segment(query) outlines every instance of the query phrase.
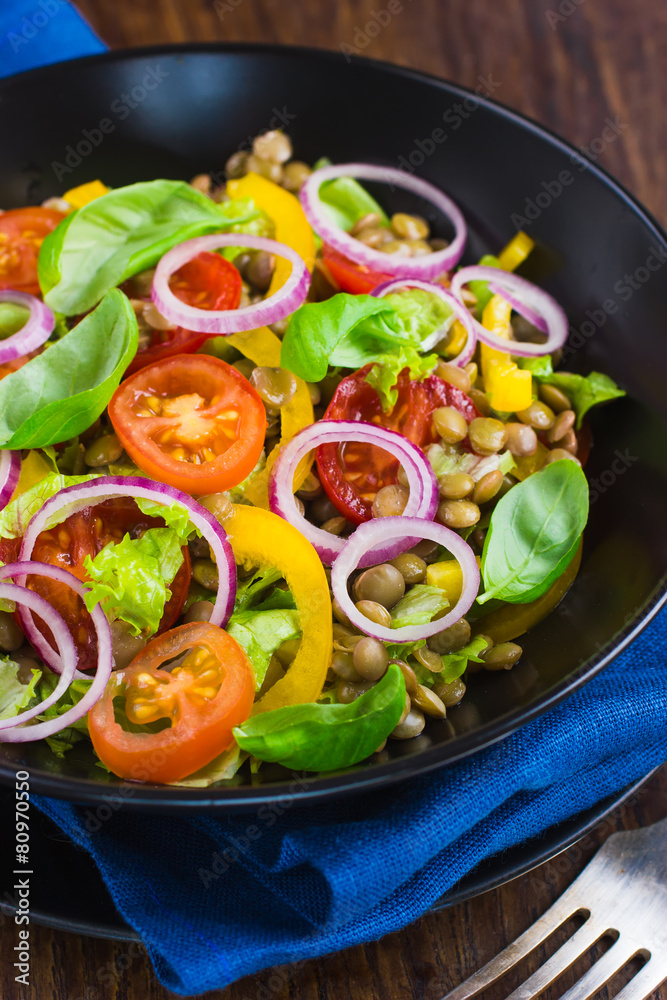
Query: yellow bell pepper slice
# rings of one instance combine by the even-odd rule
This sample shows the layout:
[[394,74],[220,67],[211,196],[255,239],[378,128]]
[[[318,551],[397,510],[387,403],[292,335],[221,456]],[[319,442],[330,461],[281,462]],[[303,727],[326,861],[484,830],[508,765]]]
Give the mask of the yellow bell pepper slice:
[[[313,269],[316,251],[314,235],[297,197],[273,182],[252,172],[241,178],[228,181],[226,191],[232,199],[251,198],[259,208],[271,218],[275,226],[275,239],[294,249],[301,257],[310,271]],[[270,286],[267,295],[272,295],[286,282],[291,272],[291,263],[283,258],[278,257]]]
[[[482,343],[480,347],[483,379],[485,388],[493,409],[502,412],[514,412],[528,407],[532,400],[532,377],[530,371],[519,369],[509,354]],[[501,295],[494,295],[485,308],[482,317],[482,323],[485,328],[500,337],[509,338],[512,306]]]
[[[307,383],[297,377],[297,388],[292,400],[281,409],[281,441],[272,451],[268,457],[265,469],[253,477],[245,491],[246,497],[257,506],[268,509],[268,476],[282,446],[288,442],[297,433],[314,422],[314,411]],[[232,334],[227,338],[229,343],[257,366],[280,367],[281,341],[267,326],[253,330]],[[294,481],[294,490],[299,488],[308,474],[312,465],[312,457],[304,456],[297,469]]]
[[509,242],[503,249],[498,256],[500,267],[504,270],[509,271],[513,271],[522,264],[534,248],[535,244],[533,240],[523,231],[519,231]]
[[563,573],[550,587],[545,593],[535,600],[523,605],[513,605],[507,604],[477,621],[473,627],[473,633],[488,635],[495,644],[507,642],[523,634],[552,612],[570,587],[577,575],[582,557],[582,542],[577,552]]
[[291,591],[298,611],[303,638],[295,658],[283,678],[279,680],[255,703],[252,715],[290,705],[315,701],[320,696],[331,660],[333,643],[332,624],[332,611],[329,588],[322,563],[314,548],[297,529],[277,515],[256,507],[233,504],[233,512],[224,523],[236,561],[246,567],[275,568],[281,572]]
[[461,596],[463,581],[462,567],[456,559],[447,559],[427,566],[426,577],[426,584],[443,590],[451,606],[454,606]]
[[62,196],[73,208],[77,209],[81,208],[96,199],[108,193],[110,189],[99,180],[94,180],[69,190]]

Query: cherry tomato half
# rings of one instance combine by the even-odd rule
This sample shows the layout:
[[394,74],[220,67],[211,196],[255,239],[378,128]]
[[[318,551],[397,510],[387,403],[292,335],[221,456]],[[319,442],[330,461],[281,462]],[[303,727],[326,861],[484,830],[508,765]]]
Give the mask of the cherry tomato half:
[[[450,406],[461,412],[468,422],[480,415],[472,400],[460,390],[436,376],[430,376],[422,381],[412,381],[406,369],[398,378],[398,402],[389,413],[383,412],[379,396],[364,379],[371,366],[366,366],[341,381],[324,415],[324,419],[365,421],[396,430],[422,448],[439,439],[432,426],[431,414],[439,407]],[[373,446],[352,442],[319,446],[316,458],[320,480],[331,501],[343,515],[356,525],[372,517],[372,502],[378,490],[397,481],[398,461],[387,453]]]
[[[232,729],[248,718],[254,701],[254,673],[245,652],[236,641],[223,630],[206,622],[184,624],[150,642],[126,669],[113,674],[102,697],[89,712],[88,723],[94,749],[104,764],[119,777],[162,783],[179,780],[203,767],[233,743]],[[126,717],[136,727],[167,720],[172,724],[168,728],[129,732],[115,719],[114,700],[124,694]],[[170,671],[162,668],[162,664],[185,653],[184,660]]]
[[0,289],[13,289],[36,295],[41,294],[37,276],[37,260],[42,241],[65,218],[64,214],[55,210],[37,207],[10,210],[0,214]]
[[177,355],[144,368],[120,384],[109,404],[109,414],[116,433],[134,462],[151,477],[195,495],[224,491],[242,482],[255,467],[263,448],[266,426],[266,410],[253,386],[235,368],[216,358],[204,355]]
[[332,248],[324,244],[322,250],[323,258],[332,275],[342,290],[354,294],[367,294],[384,282],[394,280],[393,276],[374,271],[364,265],[358,264],[345,257]]
[[[120,541],[127,532],[134,539],[150,527],[162,527],[165,523],[160,519],[144,515],[131,498],[114,498],[76,512],[59,524],[38,534],[31,559],[66,569],[83,581],[88,579],[84,566],[85,556],[95,557],[107,543]],[[72,634],[79,657],[78,667],[83,670],[93,668],[97,662],[97,646],[95,629],[90,615],[82,601],[68,586],[42,577],[28,577],[28,586],[47,600],[63,617]],[[171,595],[165,607],[158,632],[163,632],[172,626],[180,614],[188,592],[191,568],[188,550],[186,546],[182,549],[184,560],[170,587]],[[18,558],[21,539],[4,540],[0,541],[0,560],[5,563]],[[34,616],[35,624],[55,649],[50,630]]]

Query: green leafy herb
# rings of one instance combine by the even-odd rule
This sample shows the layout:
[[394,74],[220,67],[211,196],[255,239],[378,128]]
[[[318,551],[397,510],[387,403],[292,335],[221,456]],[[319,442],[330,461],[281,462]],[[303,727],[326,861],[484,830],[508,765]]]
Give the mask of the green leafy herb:
[[501,499],[493,510],[482,556],[482,575],[486,591],[477,599],[480,604],[494,598],[500,598],[510,603],[527,603],[542,595],[567,567],[575,553],[588,516],[588,484],[584,473],[577,463],[564,459],[550,464],[514,487]]
[[[476,310],[480,320],[484,309],[494,295],[490,290],[487,281],[477,279],[469,282],[468,287],[473,294],[477,297]],[[483,255],[479,262],[479,265],[501,268],[500,260],[494,255]]]
[[72,331],[22,367],[4,378],[0,384],[0,447],[13,449],[43,447],[70,439],[88,428],[103,412],[137,349],[138,335],[136,317],[127,297],[120,291],[112,290],[96,309],[82,320]]
[[386,412],[390,412],[396,404],[398,397],[398,377],[406,367],[409,371],[410,380],[421,380],[431,374],[439,359],[438,355],[434,354],[423,356],[412,346],[401,346],[398,353],[382,355],[372,366],[365,379],[376,391],[381,401],[382,409]]
[[553,372],[551,355],[538,358],[519,358],[520,367],[531,371],[534,378],[543,384],[553,385],[567,394],[577,415],[577,428],[581,427],[585,414],[594,406],[607,401],[625,396],[625,392],[607,375],[593,371],[587,376],[561,371]]
[[[396,340],[406,340],[388,330],[388,335],[382,338],[380,325],[368,332],[368,320],[373,317],[394,317],[394,308],[382,299],[370,296],[340,293],[321,303],[305,303],[293,314],[283,340],[281,354],[281,365],[307,381],[319,381],[326,375],[329,362],[350,367],[359,367],[389,349]],[[363,335],[355,336],[355,332],[362,323],[366,326]],[[336,361],[336,347],[342,347]]]
[[410,625],[424,624],[431,621],[436,614],[444,610],[450,605],[442,589],[431,585],[421,584],[416,584],[391,608],[392,628],[399,628]]
[[[321,185],[319,193],[320,200],[325,204],[332,222],[347,232],[357,222],[365,216],[372,213],[380,216],[382,225],[389,226],[389,220],[384,211],[375,199],[366,191],[364,187],[351,177],[341,177],[326,182]],[[330,164],[328,159],[322,158],[314,169]]]
[[26,307],[15,304],[11,302],[2,302],[0,305],[0,339],[4,339],[18,332],[27,322],[29,315],[29,311]]
[[301,630],[298,612],[294,610],[250,610],[237,613],[233,615],[227,627],[227,631],[245,650],[253,666],[256,682],[256,688],[259,689],[264,681],[271,657],[277,648],[285,641],[300,637]]
[[[99,478],[96,474],[80,476],[68,476],[56,473],[50,473],[28,490],[9,503],[0,513],[0,537],[10,539],[22,537],[30,520],[45,502],[61,490],[69,486]],[[58,523],[67,515],[58,511],[57,518],[53,523]]]
[[41,670],[32,670],[29,683],[23,683],[19,678],[20,666],[9,657],[0,657],[0,719],[13,718],[27,707],[35,695],[35,690],[41,676]]
[[217,204],[183,181],[156,180],[114,189],[67,216],[43,242],[38,261],[39,282],[47,305],[66,315],[77,315],[90,309],[111,289],[133,275],[155,265],[168,250],[185,240],[208,233],[220,232],[235,223],[241,223],[255,217],[257,211],[246,201],[233,201]]
[[85,557],[84,566],[91,581],[85,597],[85,604],[89,611],[100,603],[109,619],[123,619],[130,627],[132,634],[148,636],[155,634],[164,613],[165,605],[171,596],[169,588],[183,562],[182,543],[173,528],[148,528],[140,538],[132,539],[127,533],[120,542],[107,544],[92,560],[90,556]]
[[233,731],[239,746],[261,760],[278,762],[287,767],[312,771],[331,771],[351,766],[368,757],[397,724],[405,705],[405,681],[398,665],[392,663],[380,682],[350,704],[332,704],[312,703],[288,706],[254,716]]
[[460,677],[465,672],[469,660],[476,662],[483,662],[479,655],[488,645],[487,640],[481,635],[472,639],[468,644],[458,651],[442,656],[443,668],[434,678],[448,683]]

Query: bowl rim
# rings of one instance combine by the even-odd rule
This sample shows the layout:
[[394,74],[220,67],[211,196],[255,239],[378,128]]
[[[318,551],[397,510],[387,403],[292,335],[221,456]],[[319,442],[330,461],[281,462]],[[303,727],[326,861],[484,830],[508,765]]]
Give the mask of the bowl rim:
[[[459,735],[453,740],[392,761],[321,776],[294,775],[292,779],[256,787],[189,788],[151,785],[125,781],[110,786],[84,777],[65,777],[43,772],[31,772],[31,789],[34,793],[89,804],[116,799],[132,809],[166,812],[206,809],[239,813],[270,802],[287,805],[302,804],[391,786],[409,778],[446,767],[500,741],[564,701],[620,654],[639,634],[667,602],[667,571],[646,605],[619,632],[609,650],[597,654],[531,704],[513,710],[471,732]],[[641,203],[606,170],[550,128],[492,98],[482,96],[470,88],[415,69],[363,56],[348,56],[329,49],[255,42],[201,42],[182,44],[155,45],[116,50],[34,68],[0,80],[0,95],[23,81],[53,75],[64,70],[164,56],[231,55],[277,56],[290,59],[325,59],[331,63],[342,58],[380,72],[426,84],[454,96],[471,99],[583,165],[583,169],[593,174],[652,232],[652,236],[667,246],[667,232]],[[0,760],[0,784],[12,784],[15,779],[15,768]]]

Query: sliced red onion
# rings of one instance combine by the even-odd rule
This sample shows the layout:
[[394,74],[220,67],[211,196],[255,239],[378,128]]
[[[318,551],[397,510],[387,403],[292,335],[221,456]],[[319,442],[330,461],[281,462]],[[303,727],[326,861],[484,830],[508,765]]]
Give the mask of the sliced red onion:
[[25,355],[37,349],[48,340],[55,326],[55,319],[53,311],[44,303],[32,295],[18,291],[10,290],[1,290],[0,295],[0,303],[8,302],[27,308],[30,314],[24,326],[14,334],[0,342],[0,363],[5,363]]
[[[10,719],[0,721],[0,742],[27,742],[42,739],[61,731],[82,718],[101,696],[111,675],[113,662],[110,627],[101,607],[95,607],[91,616],[96,630],[98,655],[97,669],[90,686],[77,704],[58,717],[32,725],[22,725],[40,714],[57,701],[75,678],[81,679],[89,676],[76,670],[77,654],[70,632],[60,614],[45,600],[22,585],[0,583],[0,597],[15,601],[18,606],[28,607],[46,623],[54,635],[60,659],[61,675],[54,691],[39,704]],[[83,598],[85,588],[75,576],[64,569],[40,562],[20,561],[0,568],[0,580],[12,577],[25,580],[28,575],[45,577],[67,585]]]
[[564,345],[568,335],[568,323],[566,314],[554,298],[534,284],[515,274],[487,266],[477,265],[460,268],[452,278],[451,290],[460,300],[462,288],[471,280],[487,281],[495,294],[500,294],[530,321],[547,335],[546,343],[539,344],[509,340],[493,333],[473,318],[478,339],[489,346],[516,356],[529,357],[550,354]]
[[[293,313],[305,300],[310,281],[310,272],[297,252],[285,244],[267,238],[240,233],[236,234],[222,233],[194,238],[178,245],[163,256],[156,268],[152,286],[151,297],[160,313],[175,325],[213,336],[228,335],[272,324]],[[176,271],[203,251],[212,251],[229,246],[247,247],[277,255],[291,262],[293,270],[284,285],[270,297],[256,304],[232,310],[208,310],[189,305],[180,300],[169,287],[169,279]]]
[[[333,594],[352,624],[365,634],[384,641],[396,643],[417,641],[428,638],[443,631],[463,617],[469,610],[477,596],[480,583],[480,574],[472,548],[455,531],[434,522],[410,517],[390,517],[372,520],[359,525],[332,566],[331,580]],[[379,542],[386,542],[391,539],[404,539],[407,533],[420,539],[430,539],[445,547],[462,566],[463,582],[461,595],[455,606],[443,617],[431,622],[393,629],[372,622],[358,611],[348,592],[348,579],[355,569],[368,565],[368,556]],[[382,561],[374,556],[372,564]]]
[[1,453],[0,462],[0,511],[4,508],[11,498],[18,482],[20,476],[21,464],[21,457],[19,451],[13,451],[4,449]]
[[[304,212],[312,227],[325,242],[347,258],[380,273],[430,280],[444,274],[459,262],[465,246],[467,231],[463,214],[453,201],[432,184],[398,169],[362,163],[349,163],[323,167],[313,172],[303,185],[299,195]],[[445,249],[418,257],[406,257],[384,253],[373,249],[349,235],[332,222],[319,196],[319,189],[323,183],[341,177],[352,177],[356,179],[382,182],[413,192],[429,201],[449,219],[455,230],[454,239]]]
[[[347,540],[327,532],[308,521],[297,509],[293,492],[294,475],[302,457],[320,445],[355,441],[381,448],[398,459],[406,473],[410,493],[404,516],[430,519],[434,517],[438,502],[438,483],[432,468],[422,450],[408,439],[399,433],[377,425],[358,421],[322,420],[301,431],[283,447],[271,471],[269,482],[269,508],[296,527],[313,545],[325,565],[330,565],[345,547]],[[415,543],[401,531],[401,542],[381,546],[360,565],[370,565],[394,558]],[[383,523],[392,519],[382,518]]]
[[[37,538],[41,531],[64,520],[77,510],[97,504],[116,496],[140,498],[166,505],[176,503],[186,508],[192,522],[209,544],[218,567],[219,587],[210,620],[212,624],[224,627],[233,610],[236,591],[236,566],[234,556],[225,531],[213,515],[194,499],[176,488],[137,477],[117,477],[109,476],[65,488],[49,499],[31,519],[24,535],[20,555],[22,561],[30,559]],[[58,673],[62,668],[60,658],[36,627],[30,610],[19,609],[22,624],[27,637],[44,661]]]
[[[455,358],[447,359],[447,363],[462,366],[469,362],[473,355],[475,350],[477,339],[473,317],[468,309],[450,292],[438,283],[423,281],[416,279],[397,279],[390,282],[386,282],[376,287],[370,294],[377,297],[383,297],[389,294],[396,293],[406,288],[417,288],[438,295],[453,311],[454,317],[462,323],[467,333],[467,341],[461,352]],[[427,337],[421,344],[421,350],[425,352],[433,349],[446,333],[446,329],[440,328]]]

